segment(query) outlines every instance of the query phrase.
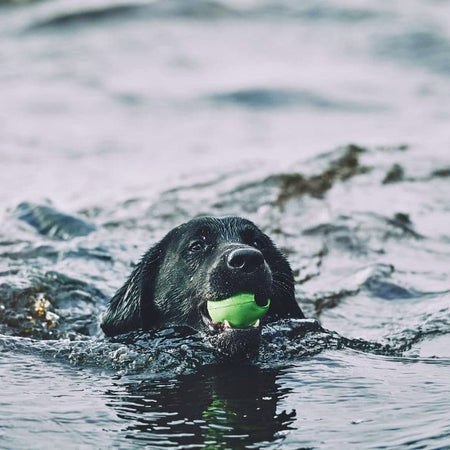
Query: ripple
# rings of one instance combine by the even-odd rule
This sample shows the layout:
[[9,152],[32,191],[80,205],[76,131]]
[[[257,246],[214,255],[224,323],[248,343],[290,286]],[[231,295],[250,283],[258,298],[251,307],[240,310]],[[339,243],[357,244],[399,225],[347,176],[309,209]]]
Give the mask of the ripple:
[[299,107],[311,109],[357,112],[361,113],[368,112],[383,111],[385,108],[381,105],[340,100],[335,100],[312,92],[281,88],[250,88],[246,89],[241,89],[229,92],[212,94],[207,97],[213,104],[229,104],[254,109],[264,109],[290,107]]
[[403,61],[407,63],[418,65],[426,69],[431,70],[444,75],[450,75],[450,42],[447,37],[437,29],[433,30],[427,29],[411,29],[409,30],[404,30],[400,33],[380,38],[376,46],[377,52],[381,55]]
[[36,205],[26,202],[19,204],[16,210],[16,214],[19,219],[24,221],[37,230],[41,234],[50,237],[67,240],[77,236],[85,236],[96,230],[96,227],[90,223],[77,217],[62,213],[52,207],[44,205]]

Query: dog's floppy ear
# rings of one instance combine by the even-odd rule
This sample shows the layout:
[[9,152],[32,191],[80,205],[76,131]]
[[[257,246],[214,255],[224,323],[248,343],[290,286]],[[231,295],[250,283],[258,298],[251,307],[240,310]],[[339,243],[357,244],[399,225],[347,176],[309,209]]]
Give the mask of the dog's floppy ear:
[[101,328],[107,336],[113,336],[142,328],[147,329],[151,327],[158,319],[156,310],[154,306],[153,297],[155,280],[158,273],[161,261],[163,258],[163,244],[159,243],[145,253],[141,260],[134,269],[126,283],[117,291],[110,301],[107,310],[102,319]]
[[295,282],[292,270],[288,261],[277,248],[276,253],[273,255],[275,264],[272,269],[274,292],[268,315],[271,320],[277,320],[281,318],[289,318],[304,319],[305,317],[295,298]]

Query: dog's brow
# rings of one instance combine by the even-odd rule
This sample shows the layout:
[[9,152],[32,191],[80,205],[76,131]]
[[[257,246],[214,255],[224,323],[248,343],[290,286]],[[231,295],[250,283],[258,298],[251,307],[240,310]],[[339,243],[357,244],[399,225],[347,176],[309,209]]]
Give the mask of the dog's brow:
[[240,230],[240,234],[243,236],[254,235],[256,232],[256,230],[248,226],[246,226]]
[[227,240],[231,241],[238,240],[242,238],[244,232],[242,226],[243,225],[234,221],[230,223],[229,223],[222,227],[221,232],[222,237]]
[[199,238],[206,239],[210,238],[213,233],[213,231],[210,227],[206,225],[202,225],[195,229],[190,233],[190,238]]
[[209,226],[204,225],[198,229],[196,233],[196,234],[206,238],[207,237],[212,233],[212,231]]

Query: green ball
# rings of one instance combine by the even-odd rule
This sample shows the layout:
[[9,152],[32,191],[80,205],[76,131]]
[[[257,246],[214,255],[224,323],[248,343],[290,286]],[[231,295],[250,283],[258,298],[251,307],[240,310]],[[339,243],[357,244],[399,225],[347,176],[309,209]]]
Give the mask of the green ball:
[[248,327],[253,325],[261,318],[265,315],[269,308],[270,304],[269,298],[265,306],[259,306],[255,301],[254,294],[246,293],[241,293],[226,299],[207,302],[207,310],[213,322],[220,322],[222,323],[226,321],[233,327]]

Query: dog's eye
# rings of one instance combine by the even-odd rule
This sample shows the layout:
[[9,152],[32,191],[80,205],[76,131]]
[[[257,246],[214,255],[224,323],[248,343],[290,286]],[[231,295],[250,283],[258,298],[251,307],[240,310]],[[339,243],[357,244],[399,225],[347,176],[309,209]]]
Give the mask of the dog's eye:
[[206,248],[206,244],[205,241],[201,240],[199,240],[192,242],[189,246],[189,251],[192,252],[196,252],[204,250]]

